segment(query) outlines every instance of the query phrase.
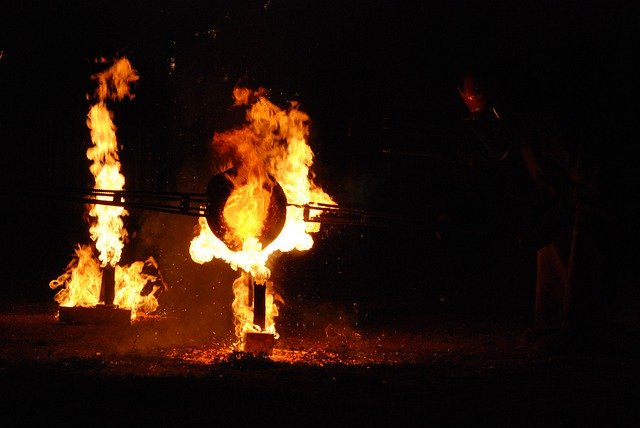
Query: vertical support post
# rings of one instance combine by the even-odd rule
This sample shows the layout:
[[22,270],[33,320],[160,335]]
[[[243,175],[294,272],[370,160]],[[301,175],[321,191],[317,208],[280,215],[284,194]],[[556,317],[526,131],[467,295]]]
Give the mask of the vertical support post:
[[253,323],[259,326],[264,331],[266,324],[266,283],[259,284],[253,281]]
[[108,264],[103,268],[101,285],[100,300],[106,306],[113,306],[113,302],[115,297],[115,267]]

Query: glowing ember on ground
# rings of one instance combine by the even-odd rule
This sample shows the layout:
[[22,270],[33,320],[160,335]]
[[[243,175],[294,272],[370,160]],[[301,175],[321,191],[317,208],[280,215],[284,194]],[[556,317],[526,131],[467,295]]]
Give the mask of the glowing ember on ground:
[[[220,162],[215,167],[222,172],[234,168],[236,175],[230,178],[233,182],[233,188],[224,207],[223,216],[239,249],[234,251],[215,235],[204,217],[199,219],[199,234],[191,241],[190,252],[192,259],[198,263],[210,262],[214,257],[225,261],[235,270],[241,269],[241,273],[233,285],[234,296],[233,310],[238,349],[243,350],[246,332],[267,332],[278,338],[274,320],[278,313],[278,305],[284,304],[283,299],[275,292],[269,279],[271,271],[268,265],[270,256],[276,252],[307,251],[314,245],[310,233],[319,232],[320,223],[305,222],[302,205],[312,202],[335,204],[332,198],[314,183],[311,168],[313,161],[313,153],[307,142],[310,119],[307,114],[298,109],[298,104],[293,101],[287,109],[281,109],[266,98],[267,92],[263,89],[254,90],[237,87],[233,93],[235,106],[247,106],[246,123],[243,127],[213,135],[212,147]],[[286,220],[282,230],[275,239],[263,245],[259,235],[269,221],[268,213],[271,196],[270,180],[274,180],[280,185],[286,196]],[[249,296],[252,281],[266,285],[266,310],[264,327],[255,323],[254,312]],[[311,210],[310,217],[318,215]]]
[[[485,351],[483,347],[468,340],[461,340],[452,336],[437,335],[435,341],[431,334],[409,334],[405,333],[377,331],[362,335],[348,328],[347,334],[339,336],[315,337],[287,337],[284,344],[274,348],[268,358],[271,362],[296,365],[318,366],[337,365],[366,366],[373,364],[395,365],[424,362],[426,358],[433,359],[452,354],[456,349],[465,348],[480,353]],[[266,359],[264,355],[254,355],[237,352],[228,346],[219,343],[214,346],[184,350],[174,349],[168,352],[167,357],[188,363],[207,364],[230,364],[246,361],[249,365],[253,361],[258,363],[262,359]]]
[[[105,267],[115,269],[115,294],[112,303],[120,308],[131,310],[132,320],[142,313],[151,313],[157,309],[158,303],[155,295],[161,286],[154,285],[153,291],[145,295],[140,295],[148,282],[155,283],[160,278],[142,271],[146,266],[157,272],[158,266],[152,257],[143,262],[138,261],[126,266],[118,266],[128,235],[123,219],[128,213],[124,207],[98,204],[90,204],[88,214],[90,225],[89,232],[98,253],[97,260],[92,246],[79,243],[75,251],[75,255],[63,274],[49,284],[52,289],[63,287],[55,296],[55,300],[63,307],[92,307],[104,302],[101,289]],[[109,68],[92,76],[99,83],[95,95],[97,102],[91,106],[87,120],[93,145],[86,152],[87,158],[92,161],[90,170],[95,179],[94,189],[124,190],[125,178],[121,173],[115,125],[112,120],[113,114],[107,107],[107,100],[117,101],[127,98],[131,99],[135,97],[130,91],[130,85],[140,79],[129,61],[124,57],[115,60]],[[101,196],[97,199],[107,200],[111,197]],[[101,58],[100,63],[108,62]]]

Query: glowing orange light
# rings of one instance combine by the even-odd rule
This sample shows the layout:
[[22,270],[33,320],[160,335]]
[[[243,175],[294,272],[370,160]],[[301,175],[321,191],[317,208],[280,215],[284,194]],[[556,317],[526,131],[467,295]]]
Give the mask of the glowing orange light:
[[[237,346],[242,347],[244,332],[264,332],[271,333],[278,337],[275,326],[275,318],[278,314],[278,305],[284,304],[283,299],[275,292],[269,279],[271,272],[267,265],[269,258],[274,252],[305,251],[313,247],[313,239],[310,234],[320,231],[320,223],[305,222],[302,206],[312,201],[322,203],[335,204],[332,198],[314,183],[311,168],[313,164],[313,153],[307,142],[310,119],[307,114],[299,110],[299,104],[293,101],[287,109],[281,109],[266,98],[267,91],[262,88],[255,90],[238,87],[233,90],[234,105],[247,107],[246,124],[241,128],[215,134],[212,143],[213,150],[228,163],[217,166],[223,171],[233,167],[237,170],[237,179],[224,207],[223,216],[241,242],[241,250],[234,251],[214,235],[204,217],[200,218],[198,235],[191,241],[190,252],[192,259],[198,263],[204,263],[216,258],[226,261],[233,269],[243,271],[233,284],[234,297],[233,308]],[[287,200],[286,221],[282,230],[276,238],[265,246],[257,239],[267,217],[270,195],[264,183],[272,176],[283,189]],[[266,284],[266,317],[264,329],[253,322],[253,309],[248,302],[248,284],[251,279]]]
[[[161,288],[157,285],[151,293],[142,296],[141,291],[149,281],[155,282],[159,278],[142,272],[144,265],[158,267],[153,258],[126,266],[118,266],[128,235],[123,219],[128,213],[124,207],[98,204],[90,204],[88,208],[90,223],[89,232],[98,253],[97,261],[92,246],[78,244],[73,258],[62,275],[49,283],[52,289],[63,287],[55,296],[55,300],[62,306],[68,307],[77,306],[91,307],[100,303],[100,296],[103,268],[109,265],[115,268],[115,294],[113,303],[122,309],[132,309],[132,320],[142,313],[154,312],[159,306],[154,294]],[[91,77],[99,82],[96,92],[97,102],[91,106],[87,119],[93,145],[86,152],[87,158],[92,162],[89,168],[95,179],[94,189],[124,190],[125,178],[121,173],[116,128],[112,120],[113,114],[107,107],[107,100],[119,100],[135,97],[130,91],[130,85],[138,80],[139,76],[125,57],[115,60],[112,66],[106,70]],[[109,197],[100,196],[99,199],[105,200]]]

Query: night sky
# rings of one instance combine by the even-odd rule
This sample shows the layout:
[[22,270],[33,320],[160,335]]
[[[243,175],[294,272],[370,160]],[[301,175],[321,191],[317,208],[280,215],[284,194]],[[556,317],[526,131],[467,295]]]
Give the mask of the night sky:
[[[47,284],[63,272],[77,243],[89,243],[83,206],[57,197],[54,190],[92,186],[85,152],[91,140],[85,123],[95,82],[89,76],[102,69],[95,59],[126,56],[141,77],[133,89],[136,98],[109,105],[114,115],[127,190],[203,192],[211,173],[210,142],[214,133],[242,125],[243,113],[230,108],[234,85],[268,88],[271,101],[283,107],[296,100],[311,119],[310,145],[315,155],[316,182],[342,205],[398,214],[403,220],[389,228],[324,226],[309,253],[281,255],[275,262],[272,279],[282,288],[287,305],[283,316],[320,315],[325,305],[362,321],[380,319],[399,311],[414,312],[454,307],[467,311],[529,315],[533,302],[533,255],[512,250],[509,238],[528,179],[513,165],[473,168],[456,159],[456,146],[470,137],[460,120],[463,108],[455,86],[468,64],[487,64],[510,91],[505,98],[515,103],[548,97],[562,109],[583,96],[608,118],[629,111],[638,70],[630,65],[637,54],[637,10],[629,9],[630,2],[526,1],[522,2],[426,1],[188,1],[160,2],[85,2],[77,6],[42,5],[38,2],[15,2],[12,13],[4,11],[0,34],[1,136],[3,271],[0,302],[49,302],[55,293]],[[195,218],[131,210],[127,227],[132,236],[124,261],[155,256],[169,285],[166,303],[225,319],[231,299],[231,283],[238,274],[220,261],[197,266],[187,254]],[[443,215],[451,222],[446,237],[438,239],[433,223]]]

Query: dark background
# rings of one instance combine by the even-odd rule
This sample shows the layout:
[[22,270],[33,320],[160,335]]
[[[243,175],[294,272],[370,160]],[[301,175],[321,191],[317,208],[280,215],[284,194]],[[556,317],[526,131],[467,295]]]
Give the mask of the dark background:
[[[510,101],[528,103],[528,96],[571,107],[588,100],[607,118],[630,113],[638,74],[631,65],[636,52],[638,14],[628,2],[528,1],[490,2],[458,1],[194,1],[85,3],[75,6],[16,1],[12,13],[4,13],[0,43],[2,212],[3,280],[0,289],[0,302],[52,302],[55,292],[47,284],[63,272],[77,243],[90,243],[82,205],[58,198],[54,190],[92,186],[85,150],[91,145],[86,119],[95,85],[90,76],[103,68],[94,59],[127,56],[141,78],[132,89],[136,98],[112,104],[127,190],[203,192],[212,172],[209,144],[214,134],[242,124],[242,114],[230,108],[233,86],[267,87],[270,100],[284,108],[294,99],[312,120],[309,142],[315,155],[316,182],[342,205],[395,214],[402,218],[388,228],[324,226],[310,251],[284,254],[273,259],[272,278],[286,300],[280,317],[296,325],[337,319],[357,323],[379,323],[446,310],[481,317],[506,316],[527,320],[532,310],[534,254],[513,249],[512,233],[528,191],[528,177],[513,165],[474,168],[456,158],[456,147],[470,138],[460,119],[463,108],[455,87],[468,64],[488,63],[505,86],[513,90]],[[188,252],[196,218],[131,209],[126,223],[132,239],[125,249],[124,264],[154,256],[170,289],[161,295],[161,306],[229,323],[232,282],[238,275],[223,262],[193,263]]]

